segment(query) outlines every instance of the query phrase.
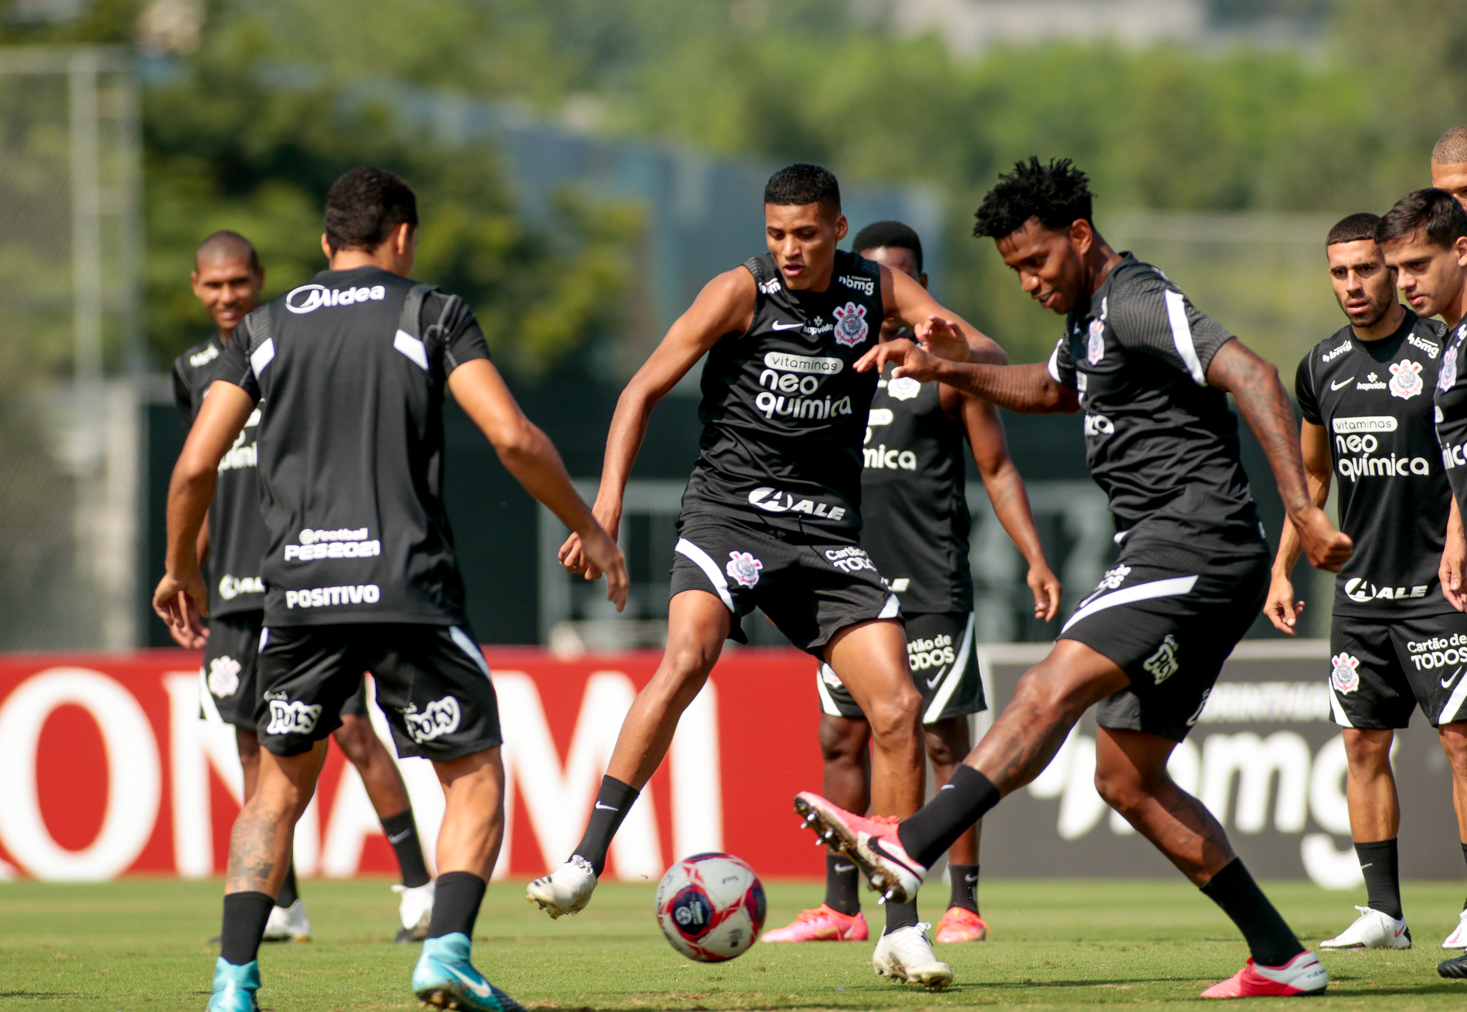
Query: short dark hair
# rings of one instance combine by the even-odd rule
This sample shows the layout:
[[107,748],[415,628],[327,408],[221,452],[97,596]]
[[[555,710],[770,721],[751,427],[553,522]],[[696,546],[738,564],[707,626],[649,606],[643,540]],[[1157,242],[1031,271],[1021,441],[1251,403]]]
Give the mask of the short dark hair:
[[240,257],[247,259],[250,271],[259,273],[260,263],[256,249],[250,241],[242,235],[232,230],[219,230],[206,237],[196,250],[195,259],[196,268],[203,260],[219,260]]
[[418,221],[415,194],[402,179],[390,172],[372,167],[360,167],[344,174],[333,183],[327,195],[324,219],[326,237],[331,250],[376,250],[398,224],[406,223],[416,228]]
[[1432,163],[1448,165],[1467,162],[1467,126],[1457,126],[1446,131],[1433,147],[1430,160]]
[[898,247],[910,250],[915,257],[917,269],[920,273],[923,268],[923,257],[921,241],[916,231],[904,223],[893,220],[884,220],[868,224],[857,233],[851,248],[858,253],[863,250],[887,247]]
[[823,204],[839,213],[841,206],[839,186],[834,174],[824,167],[809,163],[794,163],[779,170],[770,177],[764,191],[764,203],[780,205],[802,205],[814,203]]
[[1380,216],[1369,212],[1359,212],[1345,217],[1335,224],[1327,234],[1326,246],[1368,239],[1374,241],[1376,229],[1381,220]]
[[1467,236],[1467,216],[1456,199],[1447,191],[1434,188],[1426,188],[1413,191],[1402,198],[1380,219],[1374,234],[1375,240],[1380,244],[1407,239],[1423,233],[1430,242],[1443,248],[1450,248],[1458,238]]
[[1088,177],[1068,159],[1051,159],[1047,166],[1041,164],[1036,156],[1030,156],[1029,160],[1017,162],[1012,173],[999,176],[999,181],[985,196],[975,215],[974,236],[1001,239],[1022,228],[1032,218],[1037,218],[1047,229],[1066,229],[1076,220],[1092,221],[1093,196],[1088,186]]

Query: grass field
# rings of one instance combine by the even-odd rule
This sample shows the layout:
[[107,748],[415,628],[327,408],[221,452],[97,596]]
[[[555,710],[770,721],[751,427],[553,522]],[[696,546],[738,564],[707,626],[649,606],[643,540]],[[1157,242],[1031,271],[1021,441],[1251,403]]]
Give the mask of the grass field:
[[[590,907],[576,918],[553,921],[524,902],[522,883],[491,886],[476,932],[476,962],[494,982],[531,1008],[600,1009],[936,1009],[966,1006],[1033,1009],[1114,1006],[1179,1009],[1217,1006],[1196,998],[1202,988],[1237,971],[1247,953],[1232,927],[1212,904],[1183,881],[994,881],[982,884],[983,911],[997,934],[992,942],[937,948],[958,974],[954,987],[938,994],[877,979],[870,972],[869,944],[760,945],[741,959],[719,965],[692,964],[676,955],[661,938],[651,912],[653,885],[602,885]],[[133,880],[102,885],[62,885],[21,882],[0,885],[0,1009],[133,1010],[202,1010],[215,953],[206,940],[218,932],[219,883]],[[413,1009],[406,985],[418,948],[387,943],[395,917],[395,896],[379,881],[304,883],[303,892],[316,935],[313,943],[265,948],[261,1007],[286,1012]],[[1404,892],[1418,947],[1411,951],[1327,954],[1332,990],[1309,1009],[1459,1010],[1467,1001],[1467,982],[1442,981],[1435,973],[1440,941],[1456,920],[1464,888],[1458,884],[1411,883]],[[1281,882],[1268,889],[1309,944],[1336,932],[1353,918],[1352,895]],[[770,925],[785,923],[803,906],[819,903],[819,885],[769,883]]]

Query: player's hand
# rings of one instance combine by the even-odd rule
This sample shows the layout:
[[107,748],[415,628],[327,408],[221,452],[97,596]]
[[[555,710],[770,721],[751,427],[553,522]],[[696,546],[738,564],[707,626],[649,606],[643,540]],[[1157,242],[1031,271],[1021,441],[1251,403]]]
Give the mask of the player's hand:
[[[558,553],[558,560],[569,573],[582,575],[588,580],[598,579],[602,572],[585,553],[582,536],[578,533],[572,532],[563,544]],[[606,533],[615,541],[619,524],[613,517],[613,512],[594,507],[591,512]]]
[[1290,519],[1300,537],[1305,555],[1313,567],[1337,573],[1353,554],[1353,543],[1349,537],[1336,529],[1325,513],[1317,507],[1311,506]]
[[1305,606],[1305,601],[1294,601],[1294,589],[1290,580],[1286,577],[1274,574],[1264,606],[1264,613],[1274,627],[1288,636],[1297,636],[1295,626],[1298,618]]
[[581,535],[579,549],[585,561],[585,570],[588,579],[596,579],[591,573],[604,574],[607,582],[607,599],[615,603],[618,613],[624,610],[628,594],[628,577],[623,554],[620,547],[598,523],[595,528]]
[[935,315],[914,327],[914,333],[923,350],[938,357],[958,362],[967,362],[970,357],[970,349],[966,336],[956,321],[946,319]]
[[166,573],[155,590],[153,601],[154,610],[169,627],[170,635],[179,645],[189,649],[203,648],[209,634],[202,620],[208,613],[207,589],[200,573],[196,569],[191,575],[179,577]]
[[1045,562],[1041,561],[1030,566],[1027,576],[1027,582],[1034,596],[1035,617],[1044,621],[1053,621],[1060,606],[1062,587],[1059,580]]
[[865,372],[874,369],[880,374],[889,362],[897,366],[893,377],[911,377],[921,382],[935,378],[939,362],[938,358],[929,354],[908,339],[896,339],[879,343],[856,362],[854,369],[858,372]]
[[1439,568],[1439,578],[1443,596],[1458,612],[1467,612],[1467,589],[1463,587],[1467,580],[1464,576],[1464,568],[1467,568],[1467,542],[1452,536],[1450,529]]

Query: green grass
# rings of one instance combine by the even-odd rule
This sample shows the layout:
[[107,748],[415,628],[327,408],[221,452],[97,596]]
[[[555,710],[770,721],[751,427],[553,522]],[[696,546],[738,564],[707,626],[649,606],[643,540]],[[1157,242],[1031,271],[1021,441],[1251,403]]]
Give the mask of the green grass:
[[[997,936],[989,943],[937,948],[958,974],[952,989],[932,994],[873,977],[867,944],[760,945],[739,960],[719,965],[692,964],[676,955],[661,938],[652,915],[652,885],[603,885],[589,908],[576,918],[552,921],[524,902],[522,883],[491,886],[476,932],[476,963],[498,984],[531,1008],[600,1009],[934,1009],[965,1006],[1033,1009],[1114,1006],[1179,1009],[1217,1006],[1196,1000],[1202,988],[1237,971],[1247,953],[1232,927],[1212,904],[1183,881],[993,881],[982,883],[983,909]],[[218,932],[219,883],[132,880],[104,885],[62,885],[22,882],[0,885],[0,1009],[133,1010],[202,1010],[215,953],[206,940]],[[303,883],[316,941],[264,949],[261,1007],[282,1012],[414,1008],[406,985],[418,947],[389,944],[396,898],[382,881]],[[1458,884],[1411,883],[1404,895],[1419,947],[1411,951],[1326,954],[1331,993],[1308,1009],[1460,1009],[1467,1000],[1467,983],[1439,980],[1434,966],[1446,954],[1436,946],[1455,922],[1464,888]],[[1275,883],[1268,890],[1308,944],[1341,930],[1353,916],[1351,893],[1327,893],[1302,883]],[[770,882],[770,925],[780,925],[820,898],[817,884]]]

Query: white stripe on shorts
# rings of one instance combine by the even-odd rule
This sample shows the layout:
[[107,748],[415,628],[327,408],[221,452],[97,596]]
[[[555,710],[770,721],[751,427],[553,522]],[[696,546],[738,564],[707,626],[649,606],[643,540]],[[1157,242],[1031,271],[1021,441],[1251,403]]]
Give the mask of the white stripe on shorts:
[[838,678],[827,664],[820,662],[817,666],[816,677],[818,694],[820,699],[822,712],[831,716],[844,716],[830,692],[830,688],[826,680],[827,672],[839,682]]
[[1457,686],[1444,706],[1438,720],[1438,724],[1447,724],[1457,721],[1463,704],[1467,699],[1467,675],[1460,678]]
[[893,593],[888,598],[878,616],[878,619],[891,619],[897,617],[900,612],[900,603],[897,595]]
[[462,628],[455,626],[449,626],[450,637],[475,663],[487,679],[491,677],[491,672],[481,651],[470,636]]
[[1161,597],[1185,595],[1191,591],[1198,579],[1197,575],[1153,581],[1118,590],[1094,600],[1077,610],[1067,621],[1061,631],[1061,636],[1073,625],[1095,613],[1112,607]]
[[971,652],[975,634],[975,616],[970,612],[966,625],[961,646],[946,679],[936,693],[923,716],[922,721],[924,725],[934,723],[938,720],[965,674]]
[[675,547],[675,551],[694,562],[705,574],[729,611],[736,614],[736,609],[730,594],[727,581],[723,573],[711,557],[695,544],[684,538],[680,538]]
[[1335,718],[1335,722],[1340,726],[1350,728],[1355,727],[1344,710],[1336,692],[1332,684],[1329,687],[1329,697],[1333,714]]

